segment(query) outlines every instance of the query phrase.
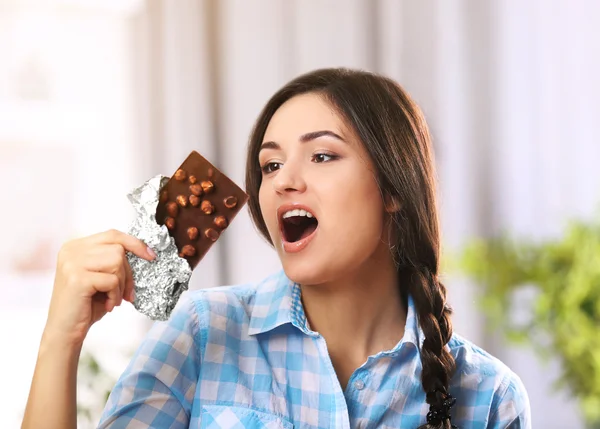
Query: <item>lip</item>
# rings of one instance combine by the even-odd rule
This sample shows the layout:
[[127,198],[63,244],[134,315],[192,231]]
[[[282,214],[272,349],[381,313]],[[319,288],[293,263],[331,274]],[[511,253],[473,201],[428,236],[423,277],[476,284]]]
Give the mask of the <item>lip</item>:
[[317,218],[313,209],[306,205],[298,203],[289,203],[280,206],[277,210],[277,220],[281,236],[281,240],[283,249],[286,253],[297,253],[307,247],[308,245],[314,238],[319,229],[318,224],[316,230],[305,238],[292,243],[285,240],[285,237],[282,225],[283,218],[283,214],[290,210],[301,209],[308,211],[316,218]]

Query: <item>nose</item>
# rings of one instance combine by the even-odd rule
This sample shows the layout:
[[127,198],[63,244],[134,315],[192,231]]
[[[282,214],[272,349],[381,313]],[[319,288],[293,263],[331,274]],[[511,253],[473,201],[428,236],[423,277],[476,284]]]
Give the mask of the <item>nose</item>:
[[282,194],[296,192],[304,192],[306,189],[306,183],[302,175],[299,167],[288,161],[288,162],[281,166],[277,172],[273,180],[273,188],[278,194]]

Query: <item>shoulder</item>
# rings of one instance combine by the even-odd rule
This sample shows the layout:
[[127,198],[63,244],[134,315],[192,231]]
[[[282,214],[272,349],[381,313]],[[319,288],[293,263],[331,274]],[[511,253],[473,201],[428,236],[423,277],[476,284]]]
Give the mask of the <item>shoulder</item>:
[[455,333],[448,344],[451,353],[455,359],[456,367],[456,374],[471,379],[473,383],[488,385],[505,390],[510,388],[524,391],[524,388],[518,375],[511,370],[506,364],[491,354],[460,335]]
[[247,330],[253,315],[262,307],[271,305],[273,298],[281,289],[281,285],[288,281],[283,272],[279,271],[257,282],[224,286],[188,291],[182,296],[178,305],[187,316],[196,319],[200,333],[207,331],[233,329],[237,326],[239,330]]
[[224,310],[246,309],[253,306],[256,301],[265,295],[269,295],[276,290],[283,277],[283,272],[277,272],[257,282],[208,288],[189,291],[184,294],[186,299],[197,312],[202,312],[206,310],[221,312]]
[[529,400],[527,392],[519,376],[504,363],[483,349],[458,334],[454,334],[448,344],[456,364],[456,371],[453,380],[453,387],[463,395],[468,391],[472,397],[472,406],[486,405],[489,409],[489,427],[506,427],[509,423],[522,428],[529,427]]

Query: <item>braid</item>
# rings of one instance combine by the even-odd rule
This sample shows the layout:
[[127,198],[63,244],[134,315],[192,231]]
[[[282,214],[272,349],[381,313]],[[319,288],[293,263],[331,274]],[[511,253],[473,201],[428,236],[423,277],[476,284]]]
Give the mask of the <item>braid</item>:
[[446,303],[446,287],[437,280],[437,276],[428,268],[424,267],[420,269],[410,269],[409,291],[415,303],[420,325],[425,337],[421,349],[422,375],[421,379],[423,388],[426,393],[426,400],[430,407],[430,412],[428,416],[428,422],[418,429],[452,429],[450,418],[444,416],[449,414],[449,409],[455,402],[448,392],[449,382],[455,368],[455,363],[453,357],[445,347],[452,335],[451,310]]

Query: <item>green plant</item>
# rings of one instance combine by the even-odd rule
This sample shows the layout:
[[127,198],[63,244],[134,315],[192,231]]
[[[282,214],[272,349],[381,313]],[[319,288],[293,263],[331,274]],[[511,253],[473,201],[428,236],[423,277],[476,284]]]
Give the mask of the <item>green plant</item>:
[[[562,238],[541,242],[536,242],[524,239],[516,240],[505,235],[498,238],[474,241],[467,246],[460,258],[460,268],[482,286],[480,303],[493,328],[502,331],[510,341],[529,344],[543,357],[558,357],[562,364],[562,372],[557,382],[558,387],[567,388],[578,398],[587,421],[591,426],[600,424],[600,220],[587,223],[579,221],[570,222]],[[526,314],[525,318],[511,316],[515,311]]]
[[78,366],[77,409],[78,428],[83,429],[96,427],[107,400],[116,380],[108,375],[107,371],[103,368],[92,353],[84,350],[80,358]]

